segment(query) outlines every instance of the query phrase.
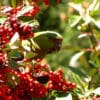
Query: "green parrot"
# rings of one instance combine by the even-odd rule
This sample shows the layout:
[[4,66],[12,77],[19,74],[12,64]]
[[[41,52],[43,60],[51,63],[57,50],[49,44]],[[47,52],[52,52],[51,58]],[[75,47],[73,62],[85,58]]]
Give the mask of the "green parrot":
[[51,31],[45,31],[43,32],[39,32],[34,34],[36,35],[32,38],[27,39],[29,40],[23,40],[22,43],[22,47],[23,47],[26,52],[27,50],[26,57],[26,58],[35,59],[39,59],[37,58],[41,59],[45,57],[46,55],[60,50],[62,42],[62,40],[63,40],[61,35],[59,33]]

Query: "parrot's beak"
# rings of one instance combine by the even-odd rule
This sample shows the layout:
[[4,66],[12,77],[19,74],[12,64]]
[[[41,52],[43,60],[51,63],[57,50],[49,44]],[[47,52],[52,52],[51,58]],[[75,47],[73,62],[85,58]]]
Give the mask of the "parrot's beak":
[[55,51],[59,51],[62,45],[62,39],[57,39],[55,43]]
[[59,51],[62,45],[62,40],[64,39],[59,38],[61,39],[57,39],[53,40],[54,44],[54,48],[53,46],[52,50],[49,50],[48,53],[51,53],[55,51],[55,52]]

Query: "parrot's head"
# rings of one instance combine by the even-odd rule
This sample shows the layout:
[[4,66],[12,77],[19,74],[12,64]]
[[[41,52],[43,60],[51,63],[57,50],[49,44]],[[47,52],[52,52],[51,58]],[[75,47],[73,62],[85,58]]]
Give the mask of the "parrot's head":
[[[43,53],[45,51],[47,54],[52,53],[56,51],[59,51],[61,47],[63,38],[62,37],[59,33],[52,31],[43,31],[45,32],[40,32],[36,34],[34,40],[38,39],[37,40],[40,42],[37,44],[44,50]],[[44,48],[45,49],[43,49],[43,48]]]
[[48,38],[48,39],[53,45],[53,47],[47,52],[50,53],[55,52],[60,50],[61,46],[62,46],[62,42],[63,38],[62,37],[59,33],[55,32],[51,32],[53,33],[48,33],[46,34]]

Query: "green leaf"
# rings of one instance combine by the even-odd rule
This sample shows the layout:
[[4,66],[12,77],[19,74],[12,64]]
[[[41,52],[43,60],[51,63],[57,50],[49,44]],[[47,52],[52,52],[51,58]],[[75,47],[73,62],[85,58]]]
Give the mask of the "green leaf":
[[92,92],[96,95],[100,95],[100,87],[97,88]]
[[36,20],[32,18],[34,17],[26,16],[20,16],[19,19],[20,20],[22,21],[22,25],[28,24],[32,27],[35,28],[39,27],[39,22]]
[[9,45],[11,48],[13,47],[17,47],[16,48],[20,46],[19,34],[16,32],[11,39]]
[[14,69],[16,69],[18,66],[19,65],[15,62],[17,61],[15,61],[11,59],[10,58],[9,63],[10,67]]
[[54,100],[72,100],[72,95],[70,94],[66,95],[68,96],[62,97],[56,97],[56,99]]
[[81,16],[75,15],[71,16],[70,15],[69,22],[69,23],[71,27],[75,27],[80,21],[81,20]]
[[75,3],[81,3],[85,0],[74,0]]
[[48,100],[48,97],[43,97],[45,98],[34,98],[31,100]]
[[57,90],[53,91],[52,92],[52,96],[57,97],[64,97],[68,95],[68,93],[60,91],[55,91]]
[[6,21],[6,17],[1,17],[0,15],[0,24],[2,24]]
[[[88,87],[88,82],[84,79],[86,78],[81,77],[78,75],[72,72],[70,72],[69,77],[69,81],[74,82],[76,84],[76,88],[73,90],[75,93],[76,94],[81,95],[85,93],[87,91],[84,89]],[[87,78],[88,80],[89,82],[89,78]]]
[[92,68],[98,68],[98,67],[95,62],[94,62],[90,60],[89,63]]
[[78,66],[77,62],[78,64],[78,60],[85,52],[86,51],[81,51],[79,52],[74,54],[71,59],[69,63],[69,65],[74,67]]
[[18,16],[19,20],[24,21],[22,22],[27,22],[33,20],[33,17],[29,16],[19,16],[19,18]]
[[15,60],[19,60],[23,58],[22,54],[16,50],[12,50],[9,54],[9,58]]
[[92,22],[96,25],[95,26],[100,29],[100,19],[98,20],[94,20],[93,18]]
[[50,4],[53,5],[57,4],[56,3],[56,0],[50,0]]
[[74,73],[81,77],[87,77],[87,75],[78,68],[76,68],[68,66],[67,68],[69,69]]
[[95,68],[99,68],[100,64],[100,57],[99,59],[100,54],[100,50],[97,50],[91,53],[91,59],[92,65],[94,62]]
[[36,20],[32,20],[28,22],[30,25],[31,26],[34,28],[38,28],[39,26],[39,22]]
[[96,9],[98,10],[92,11],[91,10],[90,14],[92,17],[100,15],[100,9]]
[[36,55],[32,52],[30,52],[26,54],[25,58],[27,59],[31,59]]
[[92,0],[92,1],[89,6],[88,9],[90,11],[91,11],[99,9],[100,5],[100,4],[99,0]]
[[31,100],[42,100],[39,98],[34,98]]
[[17,17],[24,16],[22,15],[33,9],[33,7],[31,6],[24,6],[21,11],[17,14]]
[[99,87],[100,87],[100,72],[99,71],[95,73],[93,74],[95,75],[93,75],[89,84],[89,88],[94,88],[92,89]]
[[30,52],[31,51],[30,42],[31,41],[26,40],[22,40],[21,47],[22,45],[22,47],[25,51],[29,51]]

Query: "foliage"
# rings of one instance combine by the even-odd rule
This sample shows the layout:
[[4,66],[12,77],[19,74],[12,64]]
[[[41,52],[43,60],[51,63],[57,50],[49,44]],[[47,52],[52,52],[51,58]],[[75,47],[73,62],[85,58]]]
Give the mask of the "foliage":
[[[5,100],[11,100],[14,98],[17,100],[100,100],[100,67],[99,69],[100,64],[100,60],[99,56],[100,52],[100,40],[99,42],[100,36],[99,32],[100,30],[100,20],[99,16],[100,8],[100,0],[21,0],[23,1],[17,0],[1,0],[0,9],[0,68],[0,91],[3,91],[0,95],[0,100],[4,99]],[[58,53],[54,53],[58,51]],[[60,69],[57,68],[60,67]]]
[[[65,0],[59,5],[53,8],[54,7],[51,7],[45,10],[49,13],[46,16],[47,19],[52,19],[52,21],[48,26],[49,20],[47,20],[48,22],[48,24],[45,20],[46,23],[42,23],[42,21],[41,20],[45,18],[45,16],[41,16],[44,17],[40,19],[41,24],[43,30],[46,27],[51,28],[49,29],[60,31],[63,36],[63,45],[60,52],[54,55],[52,54],[52,57],[50,57],[51,55],[48,55],[47,58],[49,62],[53,69],[57,69],[58,66],[62,68],[67,79],[76,83],[77,84],[77,88],[75,89],[73,99],[76,97],[77,97],[80,99],[86,99],[92,100],[99,99],[99,91],[94,92],[96,88],[97,91],[98,89],[100,84],[99,79],[99,65],[100,67],[99,58],[99,50],[100,52],[99,45],[99,41],[100,37],[99,33],[100,29],[99,24],[99,17],[100,1],[98,0],[74,0],[70,2],[70,0]],[[55,15],[59,15],[59,20],[58,17],[56,17],[52,18]],[[55,22],[54,27],[52,23],[53,22]],[[58,8],[59,10],[60,11],[56,12]],[[54,11],[55,13],[54,15],[53,13]],[[58,22],[61,24],[57,24]],[[63,17],[60,16],[64,15],[63,16]]]
[[35,32],[39,26],[39,23],[35,17],[40,10],[40,6],[43,5],[42,3],[46,4],[43,6],[48,6],[51,4],[53,5],[60,2],[59,0],[55,1],[51,1],[45,0],[41,1],[35,0],[37,1],[25,0],[20,1],[14,0],[8,0],[7,2],[3,1],[1,3],[0,8],[0,16],[1,14],[0,21],[0,100],[13,100],[13,98],[16,100],[40,100],[38,99],[44,100],[49,99],[49,100],[53,99],[57,99],[57,95],[60,93],[67,95],[70,92],[76,87],[75,83],[69,81],[64,78],[62,71],[62,69],[59,69],[55,71],[52,71],[52,70],[47,63],[42,62],[41,60],[48,54],[59,51],[61,47],[62,43],[62,37],[58,32],[50,31],[41,31]]

